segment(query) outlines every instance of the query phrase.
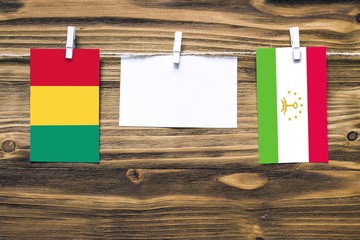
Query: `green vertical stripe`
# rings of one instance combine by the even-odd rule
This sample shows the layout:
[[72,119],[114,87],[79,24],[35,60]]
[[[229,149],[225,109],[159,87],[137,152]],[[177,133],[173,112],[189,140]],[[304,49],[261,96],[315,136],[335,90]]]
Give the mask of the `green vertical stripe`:
[[90,125],[88,126],[30,126],[30,144],[31,148],[30,153],[30,162],[84,162],[99,163],[99,125]]
[[266,49],[257,49],[256,54],[256,63],[257,85],[258,113],[258,124],[259,158],[259,163],[263,164],[274,163],[278,163],[278,141],[277,118],[277,105],[276,98],[277,100],[276,83],[276,48],[268,48]]

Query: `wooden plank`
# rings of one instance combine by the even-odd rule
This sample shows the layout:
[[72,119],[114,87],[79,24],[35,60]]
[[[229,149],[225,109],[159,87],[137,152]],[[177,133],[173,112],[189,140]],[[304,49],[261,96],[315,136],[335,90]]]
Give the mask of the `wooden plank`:
[[100,47],[102,51],[144,52],[149,51],[172,52],[173,32],[177,30],[184,32],[183,51],[215,51],[254,50],[259,47],[280,46],[289,46],[289,26],[298,25],[301,30],[301,44],[305,46],[316,45],[325,45],[332,51],[359,52],[360,45],[358,36],[360,28],[356,18],[360,8],[356,2],[310,5],[283,4],[279,5],[269,4],[264,0],[240,1],[228,1],[218,0],[211,4],[187,0],[179,3],[159,0],[145,1],[115,1],[97,2],[89,0],[72,0],[51,2],[44,0],[23,1],[14,1],[10,6],[3,4],[4,12],[0,17],[1,32],[0,37],[1,44],[0,49],[2,53],[28,53],[28,49],[32,47],[63,47],[65,43],[67,25],[78,25],[77,38],[77,46],[83,48]]
[[[136,128],[118,127],[119,77],[120,79],[119,58],[102,58],[101,101],[101,161],[114,160],[121,160],[118,166],[126,166],[139,164],[143,167],[149,168],[160,167],[164,164],[173,168],[179,164],[179,168],[188,167],[201,167],[226,166],[230,168],[245,161],[252,165],[257,165],[257,116],[254,56],[243,56],[239,58],[238,71],[238,129],[176,129],[160,128],[156,129]],[[328,102],[329,142],[330,160],[357,160],[360,153],[360,146],[359,141],[349,141],[346,137],[350,131],[359,131],[359,116],[358,108],[360,100],[360,86],[356,74],[360,59],[345,57],[330,56],[328,62],[329,73]],[[27,160],[29,153],[29,94],[28,73],[23,69],[29,69],[26,59],[0,62],[0,74],[5,78],[2,82],[3,86],[0,95],[0,101],[6,103],[6,108],[0,109],[1,120],[3,124],[0,127],[0,143],[10,139],[16,142],[16,150],[9,154],[5,154],[2,159]],[[9,66],[14,64],[15,61],[14,71],[9,71]]]
[[1,224],[0,231],[5,238],[24,234],[28,237],[51,238],[58,235],[77,238],[104,237],[130,239],[183,239],[208,238],[212,239],[237,238],[254,239],[259,236],[269,239],[302,239],[306,238],[341,239],[359,234],[359,190],[357,180],[360,176],[358,164],[354,166],[333,162],[333,164],[292,166],[282,166],[280,170],[275,166],[260,166],[256,169],[222,170],[201,169],[153,170],[137,169],[126,172],[113,164],[71,166],[64,164],[36,164],[23,168],[15,166],[0,170],[2,189],[0,193]]
[[[0,238],[11,239],[99,239],[326,239],[353,239],[360,236],[360,186],[358,182],[360,166],[360,138],[356,136],[360,129],[360,93],[359,70],[360,56],[328,55],[328,119],[330,164],[293,164],[260,166],[257,162],[257,124],[255,70],[255,55],[239,55],[238,68],[238,129],[196,129],[130,128],[118,127],[118,111],[120,68],[119,57],[103,56],[101,63],[101,164],[29,164],[29,57],[0,57],[0,192]],[[28,54],[31,47],[61,48],[65,46],[67,25],[77,25],[77,48],[100,48],[102,52],[172,52],[173,31],[184,31],[183,50],[201,52],[255,51],[258,47],[271,47],[289,46],[289,27],[297,25],[301,30],[301,46],[326,45],[329,52],[360,52],[359,21],[360,6],[357,1],[312,1],[219,0],[211,1],[181,0],[115,1],[68,0],[56,1],[34,0],[10,0],[0,4],[0,54]],[[69,139],[68,147],[73,149],[77,145]]]

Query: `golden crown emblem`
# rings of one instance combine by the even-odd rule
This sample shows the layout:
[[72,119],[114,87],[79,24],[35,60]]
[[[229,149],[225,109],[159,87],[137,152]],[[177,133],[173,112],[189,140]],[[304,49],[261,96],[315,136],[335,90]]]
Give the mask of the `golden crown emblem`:
[[[289,95],[285,97],[285,96],[281,99],[282,107],[282,108],[281,112],[283,112],[285,116],[287,112],[290,107],[292,109],[291,113],[288,114],[289,117],[288,118],[289,121],[292,121],[292,119],[298,119],[299,115],[303,113],[302,112],[301,108],[303,108],[302,97],[298,96],[298,94],[297,92],[293,92],[293,94],[289,89],[288,94]],[[292,99],[296,98],[294,99],[296,100],[292,100],[292,103],[287,103],[291,100],[288,100],[289,98]],[[287,97],[288,99],[285,98]]]

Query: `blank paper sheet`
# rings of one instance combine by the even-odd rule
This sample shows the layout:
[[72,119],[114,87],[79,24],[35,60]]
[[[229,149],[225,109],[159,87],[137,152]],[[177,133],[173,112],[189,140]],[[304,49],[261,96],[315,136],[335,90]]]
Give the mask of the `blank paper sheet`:
[[191,128],[237,128],[237,57],[194,56],[182,56],[179,65],[172,62],[173,56],[160,56],[132,57],[121,57],[120,111],[119,120],[119,126]]

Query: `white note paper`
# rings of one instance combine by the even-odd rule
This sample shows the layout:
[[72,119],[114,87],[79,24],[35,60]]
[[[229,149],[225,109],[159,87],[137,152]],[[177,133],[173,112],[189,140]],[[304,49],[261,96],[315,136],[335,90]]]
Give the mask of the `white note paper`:
[[121,57],[121,66],[120,107],[119,126],[167,127],[190,128],[237,128],[237,57],[181,56],[180,64],[174,64],[172,60],[173,56],[148,56],[146,57]]

